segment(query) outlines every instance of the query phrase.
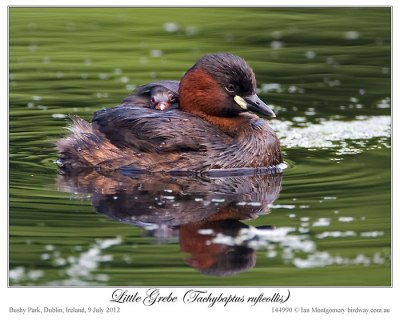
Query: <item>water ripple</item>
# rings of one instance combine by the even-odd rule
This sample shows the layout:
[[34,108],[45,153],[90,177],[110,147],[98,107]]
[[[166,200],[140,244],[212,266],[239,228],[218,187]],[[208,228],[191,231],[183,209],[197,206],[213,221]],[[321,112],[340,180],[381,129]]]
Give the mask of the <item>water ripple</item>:
[[[337,148],[336,155],[347,154],[361,153],[366,145],[362,142],[374,138],[382,137],[389,138],[391,133],[391,116],[372,116],[370,117],[360,117],[352,121],[342,121],[332,120],[324,121],[318,124],[309,123],[306,127],[295,127],[293,122],[289,121],[279,121],[277,120],[271,121],[271,125],[277,132],[283,146],[287,148],[306,148],[310,149],[325,148]],[[388,139],[378,140],[378,144],[374,147],[381,147],[390,148],[386,140]]]

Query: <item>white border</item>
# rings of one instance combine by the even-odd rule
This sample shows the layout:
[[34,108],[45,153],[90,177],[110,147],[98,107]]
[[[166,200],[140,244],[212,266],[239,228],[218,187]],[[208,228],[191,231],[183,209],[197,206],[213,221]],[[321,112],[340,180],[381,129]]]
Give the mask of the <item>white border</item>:
[[[290,288],[291,297],[288,303],[282,306],[295,308],[320,307],[339,308],[343,307],[374,308],[391,308],[391,314],[369,314],[365,316],[360,314],[330,315],[311,313],[272,313],[272,304],[259,304],[253,307],[246,304],[232,304],[225,307],[218,305],[211,308],[203,304],[168,303],[150,307],[134,303],[120,305],[122,313],[104,315],[88,314],[81,316],[77,314],[51,314],[31,315],[9,314],[8,306],[32,307],[39,306],[100,306],[104,307],[115,305],[108,302],[114,288],[7,288],[7,234],[8,190],[7,153],[3,152],[1,158],[1,180],[3,184],[1,203],[3,208],[1,218],[2,225],[1,266],[1,305],[0,309],[1,319],[93,319],[131,319],[142,316],[148,319],[159,318],[180,318],[186,317],[203,318],[208,312],[212,312],[212,318],[227,317],[234,319],[241,319],[246,316],[267,318],[271,316],[275,318],[314,319],[322,319],[326,317],[330,319],[396,319],[399,314],[399,294],[396,270],[397,262],[396,250],[393,250],[393,288]],[[136,6],[144,4],[134,1],[67,1],[2,1],[0,14],[2,52],[1,75],[4,80],[1,86],[3,101],[1,124],[3,146],[8,145],[8,128],[7,99],[8,95],[7,78],[8,64],[7,39],[8,21],[7,16],[8,6]],[[392,88],[396,88],[398,74],[396,59],[398,32],[399,5],[394,1],[337,1],[323,1],[325,6],[393,6],[393,79]],[[189,5],[197,6],[322,6],[322,1],[247,1],[243,3],[236,1],[213,1],[206,0]],[[276,292],[285,293],[288,288],[212,288],[207,290],[216,295],[223,291],[225,295],[233,294],[250,296],[260,294],[271,295]],[[398,201],[393,196],[393,247],[397,249]],[[399,164],[395,137],[399,136],[395,123],[398,106],[393,106],[393,135],[393,164]],[[188,6],[188,1],[157,1],[147,0],[145,6],[161,5],[176,6]],[[180,298],[189,288],[161,288],[162,292],[172,291]],[[398,195],[396,180],[398,169],[393,165],[393,195]],[[398,90],[393,90],[392,105],[397,101]],[[139,288],[140,294],[145,295],[146,288]]]

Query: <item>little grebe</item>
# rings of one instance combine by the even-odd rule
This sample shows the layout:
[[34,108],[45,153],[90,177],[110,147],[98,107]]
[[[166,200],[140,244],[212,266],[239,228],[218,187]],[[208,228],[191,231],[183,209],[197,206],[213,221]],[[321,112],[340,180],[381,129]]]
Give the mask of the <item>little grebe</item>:
[[70,129],[71,133],[57,143],[57,148],[60,154],[57,164],[61,167],[63,172],[72,173],[79,169],[92,168],[99,170],[113,170],[126,167],[141,171],[157,172],[206,171],[212,169],[243,168],[253,168],[274,166],[282,162],[279,140],[266,121],[251,112],[275,118],[273,111],[256,95],[256,82],[254,72],[243,59],[231,54],[219,53],[204,56],[184,74],[179,86],[179,109],[173,108],[160,112],[152,108],[143,108],[143,104],[138,104],[129,96],[120,106],[96,111],[91,124],[79,118],[74,118]]
[[178,108],[178,101],[179,81],[169,80],[160,80],[162,81],[147,84],[139,87],[133,92],[133,94],[127,97],[123,101],[124,103],[128,103],[133,105],[146,107],[164,111],[169,108],[173,107]]

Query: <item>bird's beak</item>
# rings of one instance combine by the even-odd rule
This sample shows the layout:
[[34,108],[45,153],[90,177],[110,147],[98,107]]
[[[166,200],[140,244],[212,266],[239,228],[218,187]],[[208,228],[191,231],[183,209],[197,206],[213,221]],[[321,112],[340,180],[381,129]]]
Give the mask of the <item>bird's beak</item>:
[[234,99],[235,101],[242,109],[254,112],[263,115],[268,116],[273,118],[277,116],[275,114],[270,107],[266,104],[255,94],[243,98],[239,96],[235,96]]

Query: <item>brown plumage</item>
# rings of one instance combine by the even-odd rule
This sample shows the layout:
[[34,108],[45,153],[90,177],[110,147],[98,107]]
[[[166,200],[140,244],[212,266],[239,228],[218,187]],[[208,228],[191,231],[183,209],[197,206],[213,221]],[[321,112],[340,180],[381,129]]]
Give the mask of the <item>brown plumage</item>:
[[256,87],[254,73],[242,58],[228,54],[216,54],[203,57],[185,74],[180,83],[179,94],[179,109],[172,109],[162,112],[136,105],[129,100],[117,107],[96,111],[90,124],[79,118],[73,120],[70,134],[58,142],[57,147],[60,154],[59,163],[64,170],[69,172],[81,167],[111,170],[127,167],[139,170],[155,172],[207,171],[211,169],[241,168],[248,167],[252,168],[274,166],[282,161],[279,141],[267,122],[248,111],[274,117],[272,110],[259,99],[255,93]]

